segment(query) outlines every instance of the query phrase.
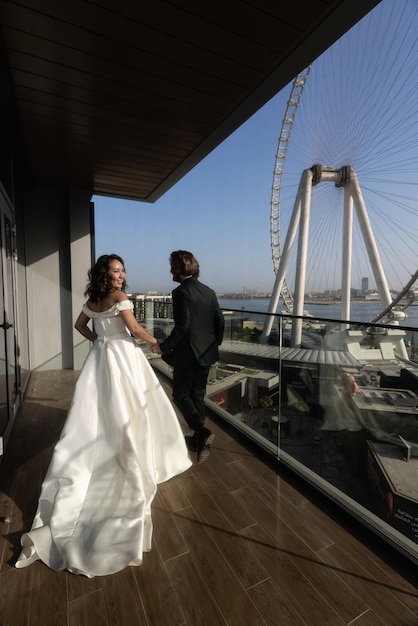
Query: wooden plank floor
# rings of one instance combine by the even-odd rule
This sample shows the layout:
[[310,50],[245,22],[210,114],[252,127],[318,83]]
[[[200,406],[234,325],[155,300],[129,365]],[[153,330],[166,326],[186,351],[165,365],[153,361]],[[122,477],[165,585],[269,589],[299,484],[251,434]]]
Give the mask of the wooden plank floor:
[[[412,626],[418,624],[418,576],[411,563],[285,469],[263,456],[229,427],[209,415],[207,423],[217,435],[209,459],[159,487],[153,506],[154,537],[152,551],[144,555],[142,567],[130,567],[114,575],[89,579],[64,572],[53,572],[40,562],[18,571],[13,566],[18,553],[21,533],[30,527],[41,483],[71,400],[76,374],[70,371],[33,373],[1,467],[0,502],[0,626],[178,626],[248,626],[316,626],[354,624],[358,626]],[[170,394],[169,383],[163,378],[165,389]]]

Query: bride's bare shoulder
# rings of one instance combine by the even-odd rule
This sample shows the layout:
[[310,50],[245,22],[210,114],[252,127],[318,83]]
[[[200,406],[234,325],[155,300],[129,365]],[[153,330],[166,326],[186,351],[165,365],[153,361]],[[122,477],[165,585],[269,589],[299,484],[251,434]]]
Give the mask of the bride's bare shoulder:
[[87,308],[96,313],[102,313],[107,311],[113,307],[121,299],[108,296],[108,297],[102,299],[97,302],[93,302],[89,301],[86,304]]
[[93,301],[89,300],[85,303],[85,307],[90,310],[94,312],[98,312],[100,311],[99,307],[99,303],[91,302]]
[[128,297],[125,292],[121,291],[116,291],[111,293],[111,295],[114,302],[120,302],[126,300],[128,300]]

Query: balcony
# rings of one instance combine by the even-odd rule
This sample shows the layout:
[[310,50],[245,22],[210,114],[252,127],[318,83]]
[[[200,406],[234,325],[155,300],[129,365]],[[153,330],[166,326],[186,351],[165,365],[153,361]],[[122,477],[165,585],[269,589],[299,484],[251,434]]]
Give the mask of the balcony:
[[[89,579],[51,570],[38,561],[24,570],[13,569],[21,534],[31,525],[40,486],[70,403],[78,373],[66,370],[33,372],[1,466],[0,517],[2,528],[0,572],[0,623],[4,626],[37,626],[48,623],[89,626],[109,624],[201,625],[271,625],[376,624],[413,624],[418,622],[418,576],[411,564],[411,555],[396,544],[399,532],[353,498],[362,485],[355,474],[354,486],[344,481],[359,461],[356,456],[366,443],[357,441],[359,430],[322,428],[335,425],[319,413],[325,395],[307,394],[289,373],[300,375],[312,362],[307,351],[291,368],[283,357],[295,349],[283,346],[288,320],[279,321],[277,335],[282,346],[247,342],[229,330],[222,348],[222,361],[212,370],[208,386],[207,423],[217,436],[208,461],[161,485],[153,505],[153,548],[139,568],[128,568],[114,575]],[[332,390],[332,405],[346,403],[340,369],[353,366],[353,358],[333,355],[335,375],[321,383]],[[379,393],[373,371],[388,371],[389,365],[375,362],[372,370],[366,363],[361,373],[370,378],[358,380],[373,393]],[[167,393],[171,395],[170,373],[157,358],[149,356]],[[375,419],[397,421],[392,411],[379,411]],[[322,358],[329,374],[327,357],[316,355],[315,367]],[[415,544],[402,535],[403,547]],[[366,394],[362,400],[374,409],[375,399],[368,403]],[[248,314],[240,312],[245,329]],[[342,443],[353,435],[354,441],[344,447]],[[408,427],[407,436],[413,435],[413,421]],[[340,411],[337,419],[347,419],[347,414]],[[350,404],[361,397],[350,395]],[[321,343],[327,333],[318,334]],[[369,349],[376,349],[368,337]]]

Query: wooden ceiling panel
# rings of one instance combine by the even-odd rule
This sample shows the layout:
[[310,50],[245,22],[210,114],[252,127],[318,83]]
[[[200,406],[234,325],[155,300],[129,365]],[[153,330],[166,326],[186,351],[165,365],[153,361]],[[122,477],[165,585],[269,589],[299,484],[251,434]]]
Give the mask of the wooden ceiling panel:
[[176,118],[172,116],[157,115],[154,109],[141,110],[141,116],[132,114],[132,108],[123,107],[118,103],[118,108],[113,108],[109,103],[105,106],[67,98],[63,93],[55,95],[52,100],[51,94],[40,91],[35,92],[25,87],[18,87],[16,92],[20,100],[22,113],[33,113],[45,118],[60,120],[63,125],[77,124],[81,126],[98,128],[105,133],[104,140],[113,133],[122,133],[132,137],[132,133],[139,132],[144,139],[148,136],[153,140],[168,141],[169,145],[180,143],[190,149],[200,138],[204,137],[207,128],[200,122],[191,122],[187,125],[183,118]]
[[1,37],[7,57],[28,165],[33,185],[65,185],[89,188],[92,193],[148,201],[158,198],[314,59],[374,6],[379,0],[314,0],[306,7],[303,2],[280,3],[275,0],[212,0],[209,4],[189,0],[156,0],[146,3],[118,0],[3,0],[0,5]]

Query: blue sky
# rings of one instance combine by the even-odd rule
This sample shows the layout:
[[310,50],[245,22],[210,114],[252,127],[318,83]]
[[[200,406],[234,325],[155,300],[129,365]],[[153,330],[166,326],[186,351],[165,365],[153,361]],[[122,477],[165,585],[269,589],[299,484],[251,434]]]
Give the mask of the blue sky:
[[[418,96],[418,4],[416,0],[384,0],[373,13],[373,19],[367,18],[313,64],[301,99],[292,133],[285,169],[281,209],[282,245],[285,237],[301,172],[315,163],[337,167],[348,163],[357,173],[390,287],[397,290],[405,285],[418,266],[418,108],[416,104]],[[289,84],[159,200],[152,205],[95,196],[96,254],[116,252],[125,258],[129,288],[133,291],[170,292],[173,286],[169,272],[168,256],[172,250],[182,248],[193,252],[201,264],[201,280],[219,292],[272,291],[275,277],[271,255],[270,232],[270,211],[271,191],[278,140],[291,88]],[[328,182],[315,188],[312,198],[307,290],[338,289],[341,285],[341,192]],[[354,230],[352,285],[360,287],[363,275],[368,277],[372,289],[374,281],[366,249],[355,223]],[[296,243],[287,273],[288,283],[293,286]]]

